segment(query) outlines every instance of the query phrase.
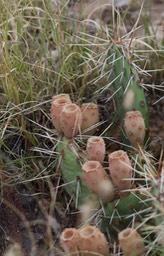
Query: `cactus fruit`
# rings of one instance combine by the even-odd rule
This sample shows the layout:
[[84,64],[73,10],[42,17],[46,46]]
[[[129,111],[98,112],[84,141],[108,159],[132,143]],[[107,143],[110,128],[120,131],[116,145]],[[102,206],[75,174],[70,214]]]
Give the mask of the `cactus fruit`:
[[140,111],[129,111],[125,114],[124,125],[124,129],[127,136],[132,146],[136,148],[139,146],[137,145],[143,145],[145,136],[145,125],[143,117]]
[[113,182],[119,190],[124,190],[129,189],[131,185],[132,173],[132,167],[131,162],[126,152],[122,150],[117,150],[119,151],[114,151],[114,152],[108,155],[109,167],[110,172],[111,176]]
[[86,161],[82,166],[83,180],[84,178],[85,183],[89,189],[93,192],[99,197],[106,201],[107,200],[111,201],[113,198],[113,186],[109,178],[109,177],[101,164],[97,161]]
[[144,241],[143,239],[138,232],[134,229],[130,228],[126,228],[118,234],[118,237],[120,246],[124,253],[124,256],[142,256],[144,253],[145,246],[144,245]]
[[70,98],[63,96],[65,97],[60,97],[60,95],[57,95],[55,99],[53,99],[51,106],[50,114],[51,116],[52,122],[55,127],[56,130],[60,133],[62,132],[61,125],[61,123],[60,118],[63,107],[69,103],[71,103],[71,102]]
[[[50,115],[53,123],[56,129],[59,133],[63,132],[66,137],[70,138],[74,137],[82,131],[85,134],[91,135],[95,133],[96,129],[95,125],[98,124],[99,120],[99,110],[97,105],[93,103],[86,103],[82,104],[81,108],[77,105],[71,101],[70,96],[67,94],[63,93],[58,95],[54,95],[52,98],[52,102],[50,111]],[[69,106],[65,106],[69,104]]]
[[65,252],[70,253],[70,255],[77,255],[77,243],[79,235],[77,231],[77,229],[73,228],[67,228],[65,229],[64,229],[62,233],[60,235],[60,241],[61,245]]
[[109,256],[108,243],[104,235],[97,227],[89,225],[84,226],[78,229],[72,228],[68,228],[66,229],[61,233],[60,238],[61,244],[63,248],[68,254],[68,255],[85,256],[91,256],[96,255]]
[[99,110],[97,104],[93,103],[83,103],[81,107],[82,115],[82,123],[81,130],[83,134],[92,135],[95,133],[96,129],[95,125],[98,124],[99,120]]
[[62,131],[67,138],[72,138],[76,136],[76,135],[80,133],[81,129],[82,119],[82,115],[81,110],[79,106],[73,103],[69,103],[64,106],[61,112],[60,119],[61,127]]
[[92,137],[90,137],[87,142],[86,151],[88,160],[95,160],[100,162],[101,163],[103,162],[105,155],[105,143],[102,137],[94,136]]
[[86,256],[101,255],[105,256],[109,256],[109,252],[108,245],[107,241],[104,235],[97,227],[89,225],[88,225],[79,229],[79,240],[78,247],[80,254],[81,255]]

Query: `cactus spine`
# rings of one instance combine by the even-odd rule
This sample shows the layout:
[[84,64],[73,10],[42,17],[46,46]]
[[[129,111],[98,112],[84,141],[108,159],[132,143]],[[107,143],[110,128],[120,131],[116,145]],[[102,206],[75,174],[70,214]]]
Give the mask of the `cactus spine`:
[[117,199],[116,199],[112,202],[108,203],[108,204],[104,209],[104,218],[102,219],[102,223],[101,225],[102,229],[111,234],[112,234],[112,238],[116,236],[118,231],[120,231],[126,228],[131,223],[134,218],[136,218],[135,221],[137,220],[139,221],[141,217],[140,216],[139,212],[142,212],[142,217],[147,213],[147,209],[149,208],[151,203],[145,201],[147,197],[146,195],[139,193],[130,193],[128,196]]

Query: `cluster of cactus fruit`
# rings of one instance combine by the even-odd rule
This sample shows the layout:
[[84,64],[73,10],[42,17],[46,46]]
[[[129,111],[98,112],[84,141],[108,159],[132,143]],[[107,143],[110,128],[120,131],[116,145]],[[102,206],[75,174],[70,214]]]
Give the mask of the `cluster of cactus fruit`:
[[[120,91],[116,102],[123,112],[119,113],[124,136],[131,146],[131,152],[121,149],[108,154],[105,143],[103,138],[99,136],[93,136],[99,123],[99,107],[94,103],[84,103],[81,107],[72,102],[68,94],[62,94],[56,95],[52,98],[51,111],[51,119],[60,137],[56,150],[60,153],[59,161],[59,165],[65,185],[65,189],[74,201],[75,208],[79,210],[77,225],[76,227],[66,228],[60,235],[61,246],[67,255],[81,255],[85,256],[98,255],[112,255],[112,248],[111,244],[118,244],[117,249],[120,248],[125,256],[140,256],[145,254],[150,241],[153,244],[153,239],[156,238],[156,245],[159,245],[156,255],[160,255],[164,246],[164,234],[163,230],[164,224],[164,193],[163,188],[164,178],[164,171],[162,166],[160,174],[149,171],[145,172],[144,169],[150,168],[149,164],[145,167],[146,163],[142,163],[141,156],[144,149],[145,138],[148,130],[148,115],[143,90],[138,84],[138,75],[129,65],[119,49],[116,46],[110,50],[115,52],[118,62],[122,58],[124,58],[124,68],[122,72],[126,73],[125,79],[121,81],[122,85],[121,90],[126,90],[125,94]],[[142,222],[149,227],[156,227],[145,240],[142,234]],[[122,65],[116,61],[110,76],[118,76],[117,64]],[[77,143],[83,139],[83,147]],[[132,78],[129,83],[127,81],[129,74]],[[115,82],[112,89],[116,89]],[[128,84],[128,89],[123,87]],[[131,92],[131,100],[128,99]],[[155,255],[151,253],[147,255]],[[154,230],[157,230],[154,235]]]
[[[90,118],[92,121],[94,125],[94,123],[98,123],[99,119],[99,111],[97,105],[93,103],[86,103],[82,104],[81,108],[76,104],[72,102],[68,94],[61,94],[53,97],[52,101],[51,112],[52,121],[56,129],[59,133],[63,133],[67,138],[72,138],[74,137],[81,132],[90,133],[94,133],[95,129],[95,128],[90,126]],[[91,131],[87,131],[90,127]]]

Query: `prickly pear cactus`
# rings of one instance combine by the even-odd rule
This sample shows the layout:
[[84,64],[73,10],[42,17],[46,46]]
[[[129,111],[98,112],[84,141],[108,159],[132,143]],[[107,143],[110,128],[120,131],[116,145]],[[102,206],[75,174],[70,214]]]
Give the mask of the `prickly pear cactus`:
[[[140,83],[139,77],[137,72],[133,65],[131,60],[132,56],[129,56],[128,51],[122,46],[118,46],[113,43],[110,47],[108,51],[108,63],[112,66],[111,71],[108,78],[109,78],[111,85],[112,90],[113,89],[114,93],[114,97],[117,106],[119,118],[121,122],[120,125],[123,123],[123,120],[127,111],[137,110],[141,112],[144,119],[147,131],[146,138],[148,137],[149,119],[148,111],[145,98],[144,91]],[[123,135],[125,141],[125,134],[124,136]]]
[[[82,204],[86,202],[87,198],[92,194],[86,186],[83,180],[82,175],[82,164],[86,159],[82,159],[80,156],[80,152],[76,144],[71,140],[67,138],[63,137],[57,146],[57,150],[60,154],[59,165],[62,173],[62,177],[64,181],[65,185],[65,189],[70,196],[72,196],[74,201],[77,208]],[[113,236],[117,234],[117,232],[127,227],[132,221],[137,216],[139,216],[139,212],[149,207],[149,203],[145,202],[146,196],[142,194],[138,193],[128,193],[130,194],[120,198],[108,203],[103,208],[104,216],[102,219],[102,223],[101,228],[105,231],[113,231]]]
[[86,159],[80,158],[80,152],[73,140],[63,137],[61,141],[59,143],[57,147],[57,152],[59,152],[60,153],[59,166],[61,170],[63,179],[65,184],[65,189],[70,196],[72,196],[75,202],[77,207],[83,203],[84,203],[87,198],[91,193],[84,183],[82,177],[82,170],[81,166],[82,162]]
[[[116,236],[118,232],[126,228],[133,220],[137,221],[141,220],[141,215],[138,213],[142,212],[143,213],[145,209],[145,213],[147,212],[146,209],[148,209],[150,205],[150,203],[143,201],[148,197],[143,194],[137,193],[138,194],[132,193],[128,194],[130,195],[115,200],[107,205],[104,209],[104,217],[102,220],[102,229],[106,231],[111,234],[112,234],[112,238]],[[142,214],[143,218],[144,214]]]

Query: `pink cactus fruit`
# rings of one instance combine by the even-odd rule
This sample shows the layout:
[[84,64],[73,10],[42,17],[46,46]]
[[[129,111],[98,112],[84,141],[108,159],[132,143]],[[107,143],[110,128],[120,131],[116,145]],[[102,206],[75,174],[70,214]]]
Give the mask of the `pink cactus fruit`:
[[97,128],[95,126],[99,121],[99,110],[97,104],[91,103],[85,103],[81,105],[82,117],[82,125],[81,129],[83,134],[92,135],[94,134]]
[[61,128],[64,134],[67,138],[72,138],[76,136],[81,131],[82,115],[81,110],[79,106],[73,103],[70,103],[63,106],[60,117]]
[[110,172],[112,180],[116,187],[120,190],[124,190],[129,189],[131,185],[132,171],[132,167],[131,162],[126,152],[122,150],[117,150],[119,151],[114,151],[114,152],[108,155],[109,167]]
[[78,248],[77,250],[78,239],[79,237],[77,229],[73,228],[67,228],[65,229],[64,229],[62,233],[60,235],[60,241],[61,245],[65,252],[70,253],[72,255],[77,255],[77,252]]
[[135,229],[131,228],[126,228],[118,234],[118,238],[119,242],[121,248],[124,253],[124,256],[142,256],[144,253],[145,246],[144,245],[144,241],[142,237],[140,235]]
[[96,161],[87,161],[82,165],[82,169],[83,177],[85,183],[88,188],[99,197],[103,199],[105,201],[111,201],[113,198],[113,186],[106,172],[100,162]]
[[60,95],[58,95],[54,96],[52,102],[50,111],[50,115],[52,120],[52,122],[58,132],[62,132],[60,120],[61,110],[62,112],[63,107],[69,103],[71,103],[71,99],[68,97],[62,97],[61,93]]
[[145,135],[145,123],[142,115],[140,111],[130,111],[125,114],[124,125],[124,129],[127,136],[130,142],[133,147],[138,147],[138,145],[142,145],[144,141]]
[[105,143],[103,138],[102,137],[94,136],[88,139],[86,148],[87,158],[90,160],[95,160],[100,162],[101,163],[103,162],[105,155]]
[[86,225],[78,230],[79,236],[78,242],[78,247],[80,255],[87,256],[100,255],[105,256],[109,256],[108,243],[104,235],[97,227],[89,225]]

